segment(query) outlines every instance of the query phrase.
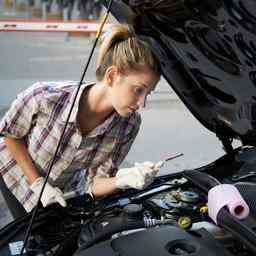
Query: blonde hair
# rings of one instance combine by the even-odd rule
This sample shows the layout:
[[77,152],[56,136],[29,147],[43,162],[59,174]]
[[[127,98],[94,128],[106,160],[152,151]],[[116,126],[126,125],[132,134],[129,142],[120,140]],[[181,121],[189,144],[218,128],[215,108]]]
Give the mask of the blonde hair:
[[121,71],[123,71],[135,69],[139,69],[140,66],[149,66],[156,75],[160,76],[161,71],[160,64],[158,60],[153,53],[149,44],[139,39],[135,34],[132,28],[127,25],[121,24],[112,26],[110,31],[106,33],[106,35],[101,45],[97,61],[96,76],[99,81],[103,80],[107,68],[113,65],[117,67]]

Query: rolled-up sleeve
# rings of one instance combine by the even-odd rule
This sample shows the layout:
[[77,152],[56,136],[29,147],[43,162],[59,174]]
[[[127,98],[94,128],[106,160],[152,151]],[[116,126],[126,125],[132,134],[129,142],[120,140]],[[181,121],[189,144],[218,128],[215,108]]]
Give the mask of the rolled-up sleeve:
[[31,126],[32,120],[34,115],[38,112],[40,99],[42,92],[42,88],[38,82],[24,91],[18,94],[16,98],[12,103],[9,109],[2,118],[0,122],[0,135],[5,136],[16,138],[21,138],[25,136],[28,132]]

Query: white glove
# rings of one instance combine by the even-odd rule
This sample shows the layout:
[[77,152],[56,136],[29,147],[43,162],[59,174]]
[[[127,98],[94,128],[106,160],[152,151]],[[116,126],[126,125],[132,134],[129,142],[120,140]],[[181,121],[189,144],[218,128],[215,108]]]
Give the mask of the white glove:
[[147,162],[139,163],[135,163],[136,168],[138,166],[142,166],[140,165],[148,167],[158,172],[163,165],[164,165],[164,161],[160,161],[156,163],[151,162],[149,161],[145,161]]
[[160,168],[156,167],[152,162],[145,162],[140,164],[136,163],[135,162],[135,167],[129,168],[120,169],[117,173],[116,176],[116,187],[120,189],[125,189],[129,188],[142,189],[146,187],[153,182],[154,179],[156,175]]
[[[66,207],[67,205],[62,192],[59,188],[51,186],[47,181],[41,198],[41,202],[44,208],[45,207],[48,205],[58,202],[62,207]],[[34,181],[30,187],[31,190],[39,197],[45,179],[43,177],[39,177]]]

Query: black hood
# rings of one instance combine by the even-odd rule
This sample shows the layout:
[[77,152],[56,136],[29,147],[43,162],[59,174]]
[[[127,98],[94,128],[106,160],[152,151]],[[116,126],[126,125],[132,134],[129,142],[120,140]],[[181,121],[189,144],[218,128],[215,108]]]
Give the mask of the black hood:
[[118,21],[130,23],[141,38],[151,44],[155,53],[161,61],[163,75],[170,85],[192,113],[202,124],[217,135],[223,141],[238,138],[246,145],[256,145],[256,139],[256,20],[256,0],[228,0],[224,1],[210,0],[205,1],[166,0],[114,0],[111,12]]

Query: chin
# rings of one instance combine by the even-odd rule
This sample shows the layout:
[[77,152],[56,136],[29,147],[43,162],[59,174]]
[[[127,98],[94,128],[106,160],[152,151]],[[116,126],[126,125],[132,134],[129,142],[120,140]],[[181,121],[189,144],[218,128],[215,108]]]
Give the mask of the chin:
[[122,115],[121,113],[119,114],[123,117],[128,117],[132,115],[133,115],[134,112],[130,111],[128,112],[127,110],[126,112],[122,112]]
[[124,117],[128,117],[134,113],[135,112],[128,108],[124,108],[122,109],[116,109],[116,111],[120,116]]
[[134,113],[130,112],[119,112],[119,115],[123,117],[128,117]]

